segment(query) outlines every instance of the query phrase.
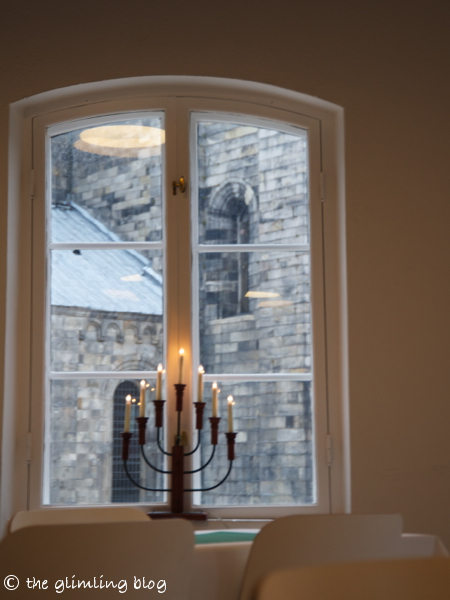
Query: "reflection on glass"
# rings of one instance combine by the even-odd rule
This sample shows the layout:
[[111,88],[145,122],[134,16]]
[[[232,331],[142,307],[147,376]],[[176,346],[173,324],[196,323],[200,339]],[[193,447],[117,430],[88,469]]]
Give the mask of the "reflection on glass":
[[80,241],[100,241],[92,237],[92,229],[79,223],[69,240],[59,228],[58,212],[74,209],[103,227],[105,241],[117,240],[128,241],[157,241],[162,239],[162,154],[164,150],[165,134],[162,118],[143,118],[81,129],[51,137],[51,189],[52,207],[51,242]]
[[309,252],[202,253],[199,257],[200,341],[200,361],[207,373],[299,373],[311,371],[311,325]]
[[[129,482],[123,469],[121,454],[125,398],[129,393],[137,401],[132,403],[131,428],[132,436],[128,464],[131,475],[143,486],[165,488],[164,476],[148,468],[144,463],[139,451],[135,417],[139,416],[139,381],[131,380],[109,379],[105,380],[53,380],[51,384],[48,446],[46,450],[49,469],[49,487],[47,494],[49,504],[66,505],[90,505],[120,502],[152,502],[163,501],[165,494],[142,491]],[[160,469],[164,468],[163,460],[156,448],[154,427],[148,427],[146,453],[150,461]],[[148,380],[150,387],[147,394],[146,413],[152,422],[153,406],[150,401],[154,396],[155,380]]]
[[[232,395],[235,403],[233,407],[234,431],[238,432],[235,449],[236,457],[230,477],[216,490],[201,493],[201,503],[207,505],[256,505],[311,504],[315,498],[313,462],[311,382],[284,381],[280,382],[219,382],[220,391],[219,410],[221,432],[227,431],[227,396]],[[221,433],[213,462],[201,473],[201,487],[212,487],[225,475],[228,465],[225,436]],[[210,385],[205,385],[206,417],[211,416]],[[206,442],[202,447],[202,464],[210,457],[211,447]],[[204,438],[209,441],[206,431]]]
[[[131,250],[53,250],[51,254],[51,326],[50,331],[51,371],[154,370],[163,359],[163,283],[161,273],[162,252],[158,251],[147,252],[147,257],[139,252]],[[70,211],[66,211],[67,228],[71,227]]]
[[298,128],[295,135],[260,127],[228,123],[205,121],[198,124],[199,244],[289,243],[308,244],[309,239],[307,131]]
[[89,128],[82,130],[79,134],[79,138],[74,142],[74,147],[85,152],[108,156],[146,158],[160,153],[162,144],[165,142],[165,133],[160,127],[152,127],[147,125],[125,124],[115,124],[113,125],[106,125]]

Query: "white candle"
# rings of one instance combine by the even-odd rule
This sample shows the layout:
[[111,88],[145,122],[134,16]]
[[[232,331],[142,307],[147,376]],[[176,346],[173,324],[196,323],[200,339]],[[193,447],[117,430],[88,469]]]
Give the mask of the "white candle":
[[145,380],[141,380],[140,385],[140,407],[139,416],[141,417],[145,417],[145,399],[146,389],[147,385]]
[[215,381],[212,385],[212,416],[217,418],[218,414],[218,391],[217,384]]
[[183,374],[184,354],[184,349],[180,349],[179,352],[179,363],[178,382],[179,384],[183,383]]
[[233,432],[233,407],[234,403],[232,394],[227,398],[228,406],[228,432]]
[[131,407],[131,399],[132,401],[131,395],[127,395],[126,398],[125,414],[124,427],[124,432],[128,433],[130,429],[130,425]]
[[161,400],[162,384],[163,367],[162,364],[159,364],[157,370],[156,391],[156,400]]
[[202,402],[203,400],[203,377],[204,371],[203,366],[199,366],[198,371],[198,402]]

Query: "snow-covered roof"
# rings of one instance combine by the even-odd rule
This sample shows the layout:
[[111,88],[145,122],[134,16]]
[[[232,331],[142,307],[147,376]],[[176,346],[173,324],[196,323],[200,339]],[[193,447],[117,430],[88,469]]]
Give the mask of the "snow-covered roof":
[[[156,315],[162,315],[162,277],[152,269],[151,261],[137,251],[121,249],[115,250],[52,250],[51,265],[51,305],[78,307],[111,312],[129,312]],[[70,208],[53,206],[51,213],[52,242],[102,242],[121,241],[118,237],[78,205],[72,204]]]

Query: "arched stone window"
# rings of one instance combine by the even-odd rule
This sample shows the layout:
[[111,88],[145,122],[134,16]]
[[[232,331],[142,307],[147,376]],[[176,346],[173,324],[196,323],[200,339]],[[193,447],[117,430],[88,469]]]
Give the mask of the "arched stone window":
[[[139,399],[139,390],[137,385],[131,381],[124,381],[118,385],[114,393],[113,426],[113,445],[112,468],[112,479],[111,502],[115,503],[130,502],[139,502],[139,489],[132,484],[128,479],[124,471],[122,461],[122,443],[121,433],[123,429],[125,410],[125,400],[127,395],[131,395],[134,399]],[[129,471],[135,481],[139,481],[140,477],[140,459],[138,447],[136,443],[130,444],[128,466]],[[133,414],[130,425],[130,430],[134,435],[134,441],[136,440],[137,432],[137,426]],[[132,406],[132,411],[137,409],[137,406]]]
[[[255,219],[257,200],[257,191],[241,180],[236,179],[227,181],[216,190],[199,186],[199,210],[203,224],[203,236],[205,243],[216,244],[246,244],[251,243],[253,237],[252,232],[256,225]],[[217,255],[213,254],[207,256],[202,274],[204,283],[206,312],[211,316],[214,312],[216,318],[225,318],[248,312],[248,299],[246,295],[248,289],[248,254],[230,253]],[[220,273],[226,273],[226,279],[221,278]]]

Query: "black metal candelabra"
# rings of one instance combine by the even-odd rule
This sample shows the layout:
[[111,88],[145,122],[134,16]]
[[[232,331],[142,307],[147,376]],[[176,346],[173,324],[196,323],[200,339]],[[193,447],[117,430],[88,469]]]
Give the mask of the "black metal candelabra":
[[152,469],[157,472],[171,475],[171,487],[167,489],[158,489],[146,487],[135,481],[130,474],[127,465],[129,450],[129,444],[133,433],[122,432],[122,459],[125,472],[129,480],[137,487],[146,491],[161,492],[171,492],[171,512],[162,512],[156,511],[148,514],[153,518],[184,518],[192,520],[204,520],[208,517],[205,512],[184,512],[184,492],[210,491],[222,485],[230,475],[235,457],[234,445],[237,432],[226,432],[229,465],[228,470],[223,479],[213,486],[205,488],[184,489],[184,475],[194,474],[203,470],[210,464],[214,457],[218,443],[220,417],[210,417],[212,451],[208,460],[199,468],[192,470],[184,470],[184,457],[193,455],[200,448],[203,425],[203,414],[206,402],[195,402],[197,441],[195,448],[190,452],[185,453],[180,427],[181,413],[183,409],[183,397],[186,384],[175,384],[177,421],[177,431],[174,445],[171,452],[165,451],[161,444],[160,435],[163,423],[164,400],[154,400],[155,414],[155,427],[157,431],[157,447],[161,453],[171,457],[171,470],[165,470],[155,467],[148,459],[145,453],[144,447],[146,443],[146,432],[148,417],[137,417],[139,442],[141,454],[146,464]]

